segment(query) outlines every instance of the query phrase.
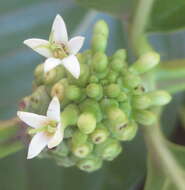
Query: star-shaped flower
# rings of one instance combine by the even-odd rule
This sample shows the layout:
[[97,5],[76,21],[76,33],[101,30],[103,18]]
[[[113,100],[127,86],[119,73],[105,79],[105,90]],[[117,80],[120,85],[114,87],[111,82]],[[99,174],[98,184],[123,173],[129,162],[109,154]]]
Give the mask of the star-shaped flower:
[[30,39],[24,41],[24,45],[25,44],[40,54],[46,57],[47,58],[44,64],[44,71],[47,72],[52,69],[61,64],[76,78],[79,78],[80,74],[80,65],[78,60],[76,56],[74,56],[78,53],[82,46],[84,42],[84,37],[80,36],[77,36],[73,38],[68,41],[68,36],[66,26],[64,21],[60,15],[57,15],[53,23],[53,24],[50,36],[49,41],[41,39],[34,38]]
[[64,130],[61,123],[60,114],[60,103],[57,97],[54,97],[50,103],[47,112],[46,116],[36,114],[27,112],[24,112],[18,111],[17,114],[20,119],[28,125],[32,127],[29,132],[30,134],[34,134],[34,135],[29,145],[28,154],[27,158],[30,159],[36,156],[37,156],[47,145],[49,149],[54,147],[60,144],[60,143],[63,139],[63,136]]

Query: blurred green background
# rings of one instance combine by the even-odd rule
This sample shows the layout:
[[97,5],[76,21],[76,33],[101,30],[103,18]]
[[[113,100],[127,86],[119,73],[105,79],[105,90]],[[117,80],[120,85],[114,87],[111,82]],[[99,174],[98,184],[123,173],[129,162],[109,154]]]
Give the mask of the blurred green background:
[[[0,7],[0,101],[0,120],[7,119],[15,115],[17,110],[17,104],[21,98],[31,93],[31,82],[33,78],[33,71],[37,64],[42,62],[43,58],[23,45],[22,41],[28,38],[35,37],[47,39],[50,32],[51,25],[54,18],[57,13],[61,14],[66,23],[70,36],[80,35],[84,35],[86,39],[83,49],[89,48],[90,42],[91,32],[93,24],[99,19],[106,20],[110,28],[110,32],[109,47],[107,51],[110,55],[116,48],[130,48],[127,40],[128,36],[122,22],[117,18],[107,14],[98,12],[80,7],[78,4],[71,0],[1,0]],[[114,162],[104,164],[104,167],[98,171],[91,174],[84,173],[75,168],[66,169],[57,167],[53,161],[35,159],[26,161],[26,150],[0,160],[0,190],[35,190],[39,189],[50,190],[116,190],[130,190],[139,189],[146,174],[146,151],[140,134],[130,143],[125,143],[123,152]],[[185,32],[177,32],[172,34],[151,34],[150,41],[161,55],[163,60],[179,58],[184,57],[185,49]],[[169,136],[175,124],[176,116],[174,113],[179,104],[178,101],[181,97],[177,97],[179,98],[168,107],[168,120],[165,121],[165,131]],[[132,59],[131,52],[129,59]]]

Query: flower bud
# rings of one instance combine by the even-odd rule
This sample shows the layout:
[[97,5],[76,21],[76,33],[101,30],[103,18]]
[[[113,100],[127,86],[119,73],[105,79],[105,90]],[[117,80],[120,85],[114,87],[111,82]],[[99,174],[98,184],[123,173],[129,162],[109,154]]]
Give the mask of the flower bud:
[[81,132],[87,134],[92,133],[96,127],[96,119],[93,114],[89,113],[82,113],[79,117],[78,122],[77,120],[77,125]]
[[115,158],[121,153],[122,149],[121,145],[120,145],[119,141],[116,140],[111,138],[108,138],[106,141],[100,144],[95,145],[95,152],[97,155],[98,156],[105,160],[111,161]]
[[147,95],[151,100],[151,104],[155,106],[162,106],[168,104],[171,100],[172,99],[169,93],[165,91],[161,90],[156,90],[158,91],[155,91],[147,93]]
[[65,91],[65,95],[67,99],[74,101],[80,99],[81,97],[81,92],[80,88],[76,87],[78,86],[73,85],[69,85],[66,89]]
[[97,98],[98,99],[102,97],[103,95],[103,89],[101,85],[93,83],[91,83],[87,86],[86,91],[87,95],[91,98]]
[[107,68],[103,71],[105,72],[96,72],[95,75],[99,80],[105,79],[107,76],[109,72],[109,69]]
[[78,161],[77,163],[77,167],[81,170],[88,172],[92,172],[98,169],[102,166],[102,160],[99,158],[93,155],[89,155],[89,156],[85,158]]
[[137,75],[130,73],[129,73],[125,74],[125,76],[123,77],[123,81],[125,85],[131,88],[135,88],[136,87],[139,85],[140,85],[141,81],[141,78]]
[[37,66],[34,72],[34,76],[36,81],[36,84],[39,85],[43,84],[44,80],[44,64],[41,64],[37,65]]
[[76,128],[76,126],[74,127],[75,126],[71,126],[66,128],[65,127],[64,134],[64,138],[71,138],[72,137],[74,132]]
[[66,127],[70,125],[76,125],[77,123],[77,122],[79,115],[79,110],[77,105],[73,104],[70,104],[66,107],[65,107],[61,114],[61,116],[62,122],[64,127]]
[[157,118],[155,114],[153,112],[145,110],[135,110],[134,115],[135,120],[139,123],[143,125],[150,125],[154,124],[157,120]]
[[107,138],[109,134],[109,132],[106,127],[102,124],[98,124],[96,128],[91,135],[91,139],[94,144],[99,144],[105,141]]
[[104,98],[100,103],[101,108],[103,111],[104,112],[105,112],[111,108],[114,107],[118,108],[119,107],[119,103],[114,99],[112,99]]
[[132,103],[133,107],[137,109],[145,109],[149,107],[150,105],[151,107],[151,98],[150,100],[149,96],[145,95],[139,95],[137,96],[133,96]]
[[154,52],[149,52],[145,54],[138,59],[130,68],[130,70],[139,74],[145,73],[146,72],[154,68],[159,62],[160,61],[160,57],[158,53]]
[[124,61],[125,61],[126,57],[126,50],[124,49],[120,49],[116,51],[113,55],[113,59],[118,59]]
[[104,53],[100,52],[97,52],[93,57],[92,64],[93,70],[96,72],[103,72],[107,67],[108,61],[107,57]]
[[109,30],[107,25],[105,21],[104,20],[100,20],[95,24],[93,32],[95,33],[93,34],[101,34],[107,37],[109,33]]
[[120,87],[118,86],[120,85],[115,84],[111,84],[105,87],[105,93],[108,97],[113,98],[114,98],[118,97],[121,91]]
[[82,144],[86,143],[88,136],[89,135],[85,134],[78,130],[77,130],[73,133],[72,140],[72,144],[76,145],[77,144]]
[[93,37],[91,46],[94,53],[99,52],[105,52],[107,45],[107,36],[100,34],[94,34]]
[[61,143],[54,149],[49,150],[49,153],[56,156],[60,157],[64,157],[68,155],[69,151],[69,148],[65,142],[64,141]]
[[116,80],[119,74],[117,72],[110,70],[107,76],[107,80],[111,83],[117,82],[116,81]]
[[132,110],[131,104],[127,101],[123,102],[122,101],[119,105],[120,109],[128,116],[129,116]]
[[117,99],[119,102],[123,102],[124,101],[128,99],[126,98],[128,98],[126,93],[122,91],[117,98]]
[[92,75],[89,80],[90,83],[98,83],[99,81],[98,77],[94,75]]
[[123,69],[124,65],[122,60],[120,59],[113,59],[110,64],[111,67],[113,71],[118,72],[119,72]]

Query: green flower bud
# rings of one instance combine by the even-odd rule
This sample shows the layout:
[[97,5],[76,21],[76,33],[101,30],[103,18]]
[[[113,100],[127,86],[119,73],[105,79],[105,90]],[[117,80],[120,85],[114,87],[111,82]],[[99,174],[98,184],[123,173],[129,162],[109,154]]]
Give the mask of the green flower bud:
[[96,72],[95,75],[98,79],[105,79],[107,76],[109,72],[109,69],[107,68],[103,71],[105,72],[98,72],[100,73]]
[[131,71],[141,74],[146,72],[152,69],[159,63],[160,59],[160,55],[158,53],[154,52],[149,52],[145,54],[138,59],[130,68]]
[[149,96],[145,95],[139,95],[137,96],[133,96],[132,103],[133,107],[137,109],[145,109],[149,107],[150,105],[151,107],[151,98],[150,100]]
[[86,89],[86,91],[87,95],[91,98],[95,98],[99,99],[100,98],[103,96],[103,89],[101,85],[93,83],[92,83],[88,85]]
[[71,126],[66,128],[65,127],[64,134],[64,138],[71,138],[72,137],[75,130],[76,130],[76,125],[75,127]]
[[119,105],[120,109],[128,116],[130,116],[132,109],[132,108],[129,102],[127,101],[125,102],[121,102]]
[[39,85],[43,84],[44,80],[44,64],[41,64],[37,65],[37,66],[34,72],[34,76],[36,81],[36,84]]
[[151,100],[151,104],[155,106],[162,106],[168,104],[171,100],[172,99],[169,93],[165,91],[161,90],[156,90],[158,91],[155,91],[147,93],[147,95]]
[[153,112],[145,110],[136,110],[134,113],[134,117],[137,122],[143,125],[150,125],[154,124],[157,120],[157,118],[155,114]]
[[65,95],[67,99],[74,101],[80,99],[81,97],[81,92],[80,88],[76,87],[78,86],[73,85],[69,85],[66,89],[65,91]]
[[91,139],[94,144],[99,144],[105,141],[109,135],[109,132],[106,127],[102,124],[98,124],[96,128],[91,135]]
[[92,64],[93,70],[96,72],[103,72],[107,67],[108,61],[107,57],[104,53],[100,52],[97,52],[93,57]]
[[109,32],[109,31],[108,27],[105,21],[104,20],[100,20],[95,24],[93,32],[96,34],[101,34],[105,36],[108,36]]
[[95,153],[100,157],[105,160],[112,161],[114,159],[121,153],[122,149],[121,145],[118,141],[114,139],[108,138],[106,141],[100,144],[95,145]]
[[135,95],[140,95],[144,94],[146,90],[143,85],[139,85],[133,89],[132,93]]
[[75,156],[79,158],[84,158],[88,155],[89,155],[93,148],[93,144],[92,144],[88,142],[87,142],[83,144],[72,144],[72,151]]
[[94,53],[99,52],[105,52],[107,45],[107,36],[100,34],[94,34],[93,37],[91,46]]
[[108,80],[104,79],[99,82],[103,85],[103,86],[108,84],[110,82]]
[[66,127],[72,125],[76,125],[77,123],[77,122],[79,115],[79,111],[78,106],[74,104],[69,104],[71,105],[66,106],[62,112],[61,115],[62,122],[64,127]]
[[118,59],[113,59],[110,64],[112,69],[116,72],[119,72],[123,69],[124,65],[122,60]]
[[115,84],[111,84],[105,87],[105,93],[108,97],[113,98],[114,98],[118,97],[121,91],[120,87],[118,86],[120,85]]
[[93,132],[96,127],[96,119],[93,114],[89,113],[82,113],[79,117],[77,124],[77,125],[82,133],[88,134]]
[[104,98],[100,103],[101,109],[102,107],[103,112],[105,112],[110,108],[114,107],[118,108],[119,107],[119,103],[114,99],[112,99]]
[[126,57],[126,50],[124,49],[120,49],[116,51],[113,56],[113,59],[119,59],[123,61],[125,61]]
[[85,51],[82,53],[82,60],[81,58],[80,63],[85,64],[91,64],[92,60],[92,52],[90,49]]
[[78,144],[82,144],[86,143],[88,136],[89,135],[85,134],[78,130],[77,130],[73,133],[72,140],[72,144],[77,145]]
[[117,99],[119,102],[123,102],[124,101],[128,99],[126,98],[128,98],[126,93],[122,91],[121,93],[120,91],[119,97],[118,95]]
[[127,73],[123,78],[123,81],[125,85],[131,88],[134,88],[138,86],[138,84],[139,86],[141,82],[141,78],[137,75],[131,73]]
[[102,113],[102,112],[98,103],[97,102],[97,101],[91,99],[87,99],[81,103],[80,106],[80,110],[83,112],[87,112],[93,114],[97,121],[98,122],[100,122],[101,121],[103,116]]
[[123,125],[127,124],[128,120],[125,114],[121,109],[114,107],[110,108],[107,110],[107,115],[108,119],[112,122],[111,123],[117,126]]
[[102,164],[102,160],[99,158],[93,155],[89,155],[89,156],[83,159],[78,161],[77,163],[77,167],[81,170],[88,172],[92,172],[99,169],[100,167],[101,169]]
[[69,148],[65,142],[64,141],[58,145],[55,149],[52,149],[48,151],[50,153],[48,154],[54,155],[59,157],[63,157],[67,156],[69,152]]
[[90,83],[98,83],[99,79],[96,77],[98,76],[92,75],[89,80]]
[[111,83],[117,82],[116,81],[116,80],[119,74],[117,72],[110,70],[107,76],[107,80]]

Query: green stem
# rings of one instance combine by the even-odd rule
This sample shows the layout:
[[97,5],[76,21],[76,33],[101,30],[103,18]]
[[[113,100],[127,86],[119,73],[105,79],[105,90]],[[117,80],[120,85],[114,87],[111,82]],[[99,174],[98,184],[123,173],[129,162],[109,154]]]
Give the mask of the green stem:
[[165,141],[165,139],[161,132],[159,125],[155,125],[157,126],[144,126],[143,129],[144,138],[151,158],[153,162],[158,162],[155,164],[159,165],[159,167],[164,173],[178,189],[179,190],[184,190],[185,188],[184,173],[183,171],[174,158],[174,157],[170,151],[169,150]]

